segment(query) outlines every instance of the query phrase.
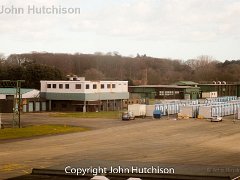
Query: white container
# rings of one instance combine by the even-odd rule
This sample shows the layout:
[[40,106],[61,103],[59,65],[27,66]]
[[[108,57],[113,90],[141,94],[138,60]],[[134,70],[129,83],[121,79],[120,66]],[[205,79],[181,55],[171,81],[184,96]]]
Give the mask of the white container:
[[216,109],[217,108],[213,106],[211,110],[212,114],[212,117],[216,117],[217,115],[216,111],[217,113]]
[[146,116],[146,105],[144,104],[130,104],[132,105],[128,105],[128,111],[129,111],[133,112],[134,116]]
[[237,119],[240,119],[240,107],[238,108],[237,109]]
[[210,106],[199,106],[199,116],[200,116],[204,118],[212,118],[212,107]]
[[153,111],[155,110],[155,106],[153,105],[146,105],[146,116],[152,117],[153,115]]
[[182,116],[193,117],[193,107],[191,106],[181,106],[180,109],[180,113]]

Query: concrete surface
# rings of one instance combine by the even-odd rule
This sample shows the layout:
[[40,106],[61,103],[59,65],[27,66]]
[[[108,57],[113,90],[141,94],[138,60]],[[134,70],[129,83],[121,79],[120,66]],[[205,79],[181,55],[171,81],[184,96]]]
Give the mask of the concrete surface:
[[50,166],[67,165],[80,160],[105,161],[109,160],[117,162],[119,161],[144,163],[149,162],[164,164],[178,165],[207,166],[233,166],[236,173],[240,175],[240,169],[235,167],[240,167],[240,147],[239,143],[240,135],[240,123],[233,123],[231,119],[227,119],[222,122],[217,123],[204,120],[196,120],[192,119],[184,120],[162,120],[140,119],[133,121],[126,122],[116,119],[97,119],[59,118],[49,118],[46,113],[35,116],[29,114],[24,123],[40,123],[59,123],[66,122],[73,125],[82,125],[91,127],[95,130],[85,132],[21,140],[5,142],[0,142],[0,176],[2,179],[30,173],[32,168],[45,168]]

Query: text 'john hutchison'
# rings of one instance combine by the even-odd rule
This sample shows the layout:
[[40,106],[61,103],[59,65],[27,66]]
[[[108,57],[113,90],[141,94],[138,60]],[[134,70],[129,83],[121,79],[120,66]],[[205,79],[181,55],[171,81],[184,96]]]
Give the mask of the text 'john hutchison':
[[0,8],[0,16],[1,14],[10,15],[19,15],[23,14],[40,15],[46,15],[51,14],[55,15],[74,14],[80,14],[80,8],[78,7],[65,7],[58,5],[60,6],[51,5],[53,6],[43,6],[29,5],[25,7],[18,7],[13,5],[7,6],[1,5]]

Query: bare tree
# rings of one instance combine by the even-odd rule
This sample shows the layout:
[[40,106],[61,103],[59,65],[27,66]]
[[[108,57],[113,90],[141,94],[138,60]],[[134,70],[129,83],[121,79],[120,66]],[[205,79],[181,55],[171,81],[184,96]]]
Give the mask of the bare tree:
[[28,59],[29,58],[23,57],[20,55],[15,54],[17,55],[12,54],[14,55],[10,55],[7,59],[8,63],[13,64],[15,64],[20,66],[24,63],[32,61]]
[[102,72],[94,68],[93,68],[86,70],[84,74],[84,76],[85,76],[87,80],[102,80],[105,76]]
[[0,53],[0,62],[4,61],[6,59],[3,53]]
[[192,70],[195,70],[202,67],[206,67],[207,66],[213,62],[217,61],[212,57],[207,55],[202,55],[200,56],[199,56],[195,59],[190,59],[185,62],[185,64],[189,66]]

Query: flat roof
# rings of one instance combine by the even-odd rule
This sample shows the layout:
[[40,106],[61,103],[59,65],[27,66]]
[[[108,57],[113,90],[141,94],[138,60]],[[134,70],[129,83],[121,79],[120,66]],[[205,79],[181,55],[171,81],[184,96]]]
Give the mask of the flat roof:
[[185,86],[171,85],[141,85],[137,86],[130,86],[128,87],[133,87],[148,88],[177,88],[181,89],[194,88],[201,88],[199,87]]
[[101,81],[95,80],[97,81],[93,81],[83,80],[85,81],[79,80],[43,80],[39,81],[42,82],[57,83],[91,83],[89,82],[98,83],[96,82],[104,83],[108,83],[115,82],[113,83],[123,82],[127,83],[129,81],[117,81],[119,80],[113,81]]
[[191,81],[179,81],[177,82],[176,83],[176,84],[183,85],[183,84],[186,85],[197,85],[198,83]]
[[198,84],[200,87],[202,85],[215,86],[228,85],[239,85],[237,84]]
[[[17,94],[16,93],[16,88],[0,88],[0,94],[13,95]],[[34,89],[21,88],[20,93],[23,94],[24,94],[31,91],[36,90]]]

